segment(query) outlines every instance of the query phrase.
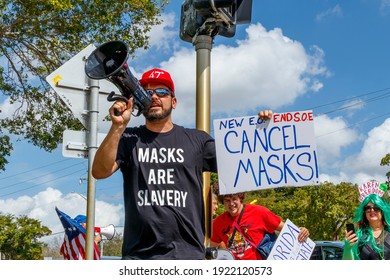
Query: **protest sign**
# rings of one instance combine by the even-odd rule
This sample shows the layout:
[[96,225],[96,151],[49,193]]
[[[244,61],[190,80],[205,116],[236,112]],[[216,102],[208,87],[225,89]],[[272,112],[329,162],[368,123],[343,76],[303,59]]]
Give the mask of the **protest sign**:
[[308,237],[303,243],[298,242],[299,228],[295,225],[288,219],[287,219],[282,230],[279,234],[277,239],[267,259],[268,260],[309,260],[313,251],[315,247],[315,243]]
[[247,191],[259,190],[287,186],[301,186],[313,184],[318,184],[319,173],[314,130],[314,120],[312,111],[297,111],[299,112],[274,113],[269,121],[263,121],[257,116],[251,116],[226,119],[217,119],[213,121],[216,145],[219,185],[220,194],[229,194]]

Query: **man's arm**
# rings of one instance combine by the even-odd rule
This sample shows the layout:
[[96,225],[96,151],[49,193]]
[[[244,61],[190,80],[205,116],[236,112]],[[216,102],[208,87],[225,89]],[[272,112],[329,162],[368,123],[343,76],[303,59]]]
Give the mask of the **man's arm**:
[[107,135],[101,144],[95,155],[92,167],[92,174],[94,178],[99,179],[106,178],[112,175],[118,168],[118,164],[116,163],[116,159],[118,148],[119,141],[123,131],[122,129],[116,129],[115,127],[111,127],[111,128]]
[[281,221],[276,229],[276,231],[280,232],[283,228],[284,227],[284,223],[285,222]]
[[[110,176],[117,170],[119,166],[116,162],[116,158],[118,149],[118,145],[122,134],[131,118],[132,106],[132,97],[127,104],[120,100],[114,103],[110,110],[109,110],[112,123],[110,130],[98,149],[95,155],[92,167],[92,174],[94,178],[99,179],[106,178]],[[115,116],[115,112],[119,112],[119,116]]]

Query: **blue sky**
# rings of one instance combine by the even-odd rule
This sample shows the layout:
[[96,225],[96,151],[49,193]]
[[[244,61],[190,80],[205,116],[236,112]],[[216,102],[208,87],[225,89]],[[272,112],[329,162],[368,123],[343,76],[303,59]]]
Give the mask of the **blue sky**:
[[[379,167],[380,159],[390,152],[390,51],[390,36],[390,0],[329,1],[317,0],[253,0],[252,23],[237,26],[236,35],[232,38],[216,36],[211,54],[211,108],[212,118],[231,117],[254,115],[260,110],[269,109],[279,112],[313,110],[315,117],[315,129],[321,181],[329,181],[336,184],[343,181],[361,184],[370,179],[384,181],[388,167]],[[65,158],[62,154],[62,146],[52,153],[38,149],[25,141],[19,141],[16,145],[5,172],[0,174],[0,212],[29,216],[40,220],[54,232],[61,232],[62,228],[54,210],[55,206],[72,216],[86,212],[86,200],[81,196],[86,195],[88,161],[84,159]],[[152,46],[149,51],[139,50],[135,59],[129,63],[136,78],[151,67],[160,67],[169,71],[174,79],[179,106],[173,113],[174,123],[195,128],[195,49],[191,44],[180,39],[179,30],[181,1],[173,1],[167,7],[163,17],[164,23],[150,32]],[[123,226],[122,175],[118,172],[110,178],[98,181],[96,185],[96,226],[104,226],[111,224]],[[13,112],[8,100],[0,99],[2,114]],[[132,120],[131,125],[143,124],[143,118],[139,117]]]

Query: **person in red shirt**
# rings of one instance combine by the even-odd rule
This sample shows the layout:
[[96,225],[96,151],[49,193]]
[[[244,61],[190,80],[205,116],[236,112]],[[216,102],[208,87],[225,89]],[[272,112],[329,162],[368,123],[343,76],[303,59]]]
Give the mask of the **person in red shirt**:
[[[223,204],[225,208],[225,212],[214,219],[212,227],[212,235],[210,239],[210,246],[218,248],[226,248],[234,255],[235,260],[260,260],[264,258],[252,244],[259,244],[264,236],[265,232],[272,233],[276,231],[280,232],[284,225],[282,218],[272,212],[267,208],[263,206],[251,204],[244,204],[245,193],[236,193],[238,194],[218,195],[218,201]],[[301,227],[298,236],[298,241],[303,242],[310,235],[308,229]],[[218,190],[218,182],[213,186]],[[239,225],[238,229],[235,225]]]

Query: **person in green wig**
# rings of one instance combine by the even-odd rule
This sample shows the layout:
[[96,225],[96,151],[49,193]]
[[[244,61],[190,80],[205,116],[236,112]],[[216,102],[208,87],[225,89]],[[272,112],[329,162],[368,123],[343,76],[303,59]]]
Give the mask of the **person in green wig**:
[[356,233],[352,230],[346,232],[345,243],[343,255],[343,260],[390,260],[390,205],[382,196],[388,187],[386,183],[380,184],[376,181],[370,181],[360,186],[359,191],[361,195],[359,199],[361,203],[355,211],[353,221],[356,227]]

